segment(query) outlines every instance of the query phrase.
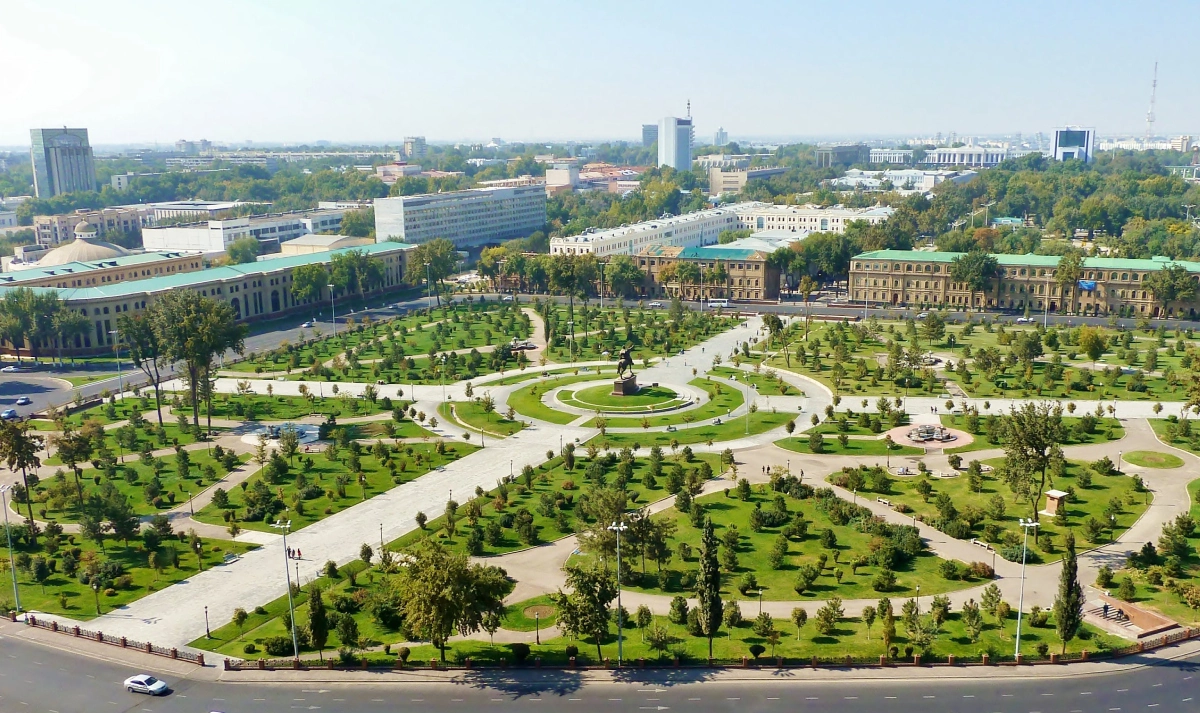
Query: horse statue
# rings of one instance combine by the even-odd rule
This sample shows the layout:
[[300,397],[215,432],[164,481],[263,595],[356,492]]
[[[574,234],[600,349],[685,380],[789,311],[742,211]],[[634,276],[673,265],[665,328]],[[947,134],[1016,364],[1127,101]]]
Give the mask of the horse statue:
[[628,376],[633,377],[633,359],[631,355],[631,346],[626,346],[620,353],[617,365],[617,374],[618,378],[624,378],[626,370],[628,370]]

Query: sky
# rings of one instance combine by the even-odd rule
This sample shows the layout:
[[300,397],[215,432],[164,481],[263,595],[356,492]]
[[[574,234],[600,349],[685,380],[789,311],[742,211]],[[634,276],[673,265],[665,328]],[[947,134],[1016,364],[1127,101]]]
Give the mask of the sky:
[[640,138],[640,125],[683,113],[690,98],[699,137],[723,127],[735,138],[899,136],[1030,134],[1066,124],[1094,126],[1101,135],[1144,134],[1153,65],[1159,62],[1156,135],[1200,134],[1200,71],[1194,41],[1200,34],[1200,5],[1193,1],[1079,2],[1053,0],[881,2],[862,0],[787,1],[467,0],[214,0],[158,2],[135,0],[0,0],[0,65],[7,68],[0,95],[0,145],[28,146],[31,126],[88,127],[93,145],[207,138],[218,142],[397,142],[405,135],[425,135],[430,141]]

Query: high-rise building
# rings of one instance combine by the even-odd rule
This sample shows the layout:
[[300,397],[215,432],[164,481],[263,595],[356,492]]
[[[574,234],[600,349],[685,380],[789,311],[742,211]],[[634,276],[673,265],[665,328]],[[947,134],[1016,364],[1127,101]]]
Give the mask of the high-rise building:
[[1054,130],[1052,153],[1054,159],[1061,161],[1071,159],[1076,159],[1089,163],[1093,161],[1093,147],[1095,136],[1094,128],[1073,127],[1070,126]]
[[642,141],[643,147],[649,147],[653,145],[658,141],[659,135],[659,128],[657,124],[642,124]]
[[89,144],[87,129],[72,129],[64,127],[60,129],[31,129],[31,157],[34,176],[35,193],[38,198],[49,198],[56,195],[78,191],[95,191],[96,179],[92,149]]
[[727,132],[721,127],[719,127],[714,136],[714,146],[724,146],[729,143]]
[[1192,142],[1192,137],[1188,135],[1183,135],[1172,138],[1170,141],[1171,150],[1182,152],[1187,152],[1191,150]]
[[423,158],[426,154],[426,141],[424,136],[416,136],[412,137],[405,137],[403,141],[403,147],[404,153],[407,158]]
[[694,131],[692,118],[664,117],[659,124],[658,139],[658,166],[666,165],[679,170],[689,170],[691,166],[691,151],[694,138]]
[[410,244],[424,243],[437,238],[447,238],[460,248],[473,247],[508,239],[525,237],[546,227],[546,186],[539,184],[519,187],[481,188],[434,194],[376,198],[374,204],[377,242],[383,242],[394,238]]

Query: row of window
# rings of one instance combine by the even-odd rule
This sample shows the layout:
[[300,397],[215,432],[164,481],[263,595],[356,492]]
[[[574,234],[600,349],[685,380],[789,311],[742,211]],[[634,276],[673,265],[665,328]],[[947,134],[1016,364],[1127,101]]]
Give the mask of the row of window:
[[[1081,279],[1091,280],[1134,281],[1145,281],[1149,279],[1151,273],[1145,272],[1126,272],[1095,270],[1081,272]],[[1054,277],[1056,270],[1049,268],[1025,268],[1008,268],[1002,271],[1004,276],[1013,277]],[[940,264],[914,265],[913,263],[891,263],[890,272],[921,272],[939,274],[943,271]],[[853,270],[889,271],[889,263],[866,263],[856,262]],[[1196,274],[1196,279],[1200,282],[1200,274]]]

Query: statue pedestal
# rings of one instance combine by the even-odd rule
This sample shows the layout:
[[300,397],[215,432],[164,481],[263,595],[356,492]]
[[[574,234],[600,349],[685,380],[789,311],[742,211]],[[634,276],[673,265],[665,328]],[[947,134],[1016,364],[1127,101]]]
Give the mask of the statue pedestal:
[[624,396],[636,394],[640,388],[637,383],[636,376],[632,374],[624,377],[620,377],[614,380],[611,395],[618,396]]

